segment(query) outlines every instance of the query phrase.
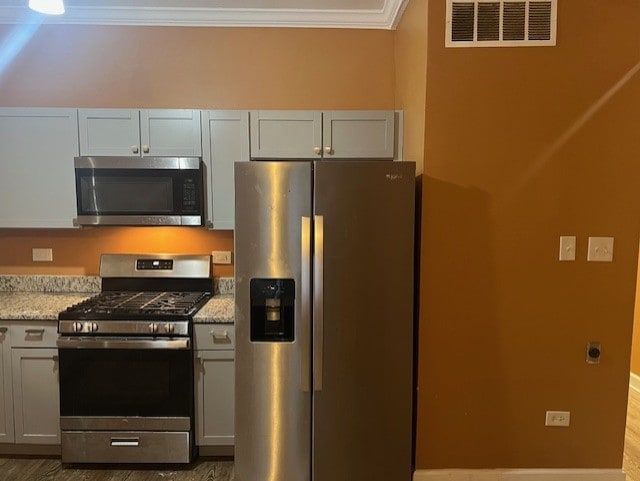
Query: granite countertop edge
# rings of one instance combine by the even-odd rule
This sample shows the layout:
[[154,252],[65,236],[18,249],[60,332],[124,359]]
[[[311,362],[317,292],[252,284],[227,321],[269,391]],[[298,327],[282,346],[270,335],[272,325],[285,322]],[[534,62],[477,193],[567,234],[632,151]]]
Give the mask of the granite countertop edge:
[[[0,320],[10,320],[57,321],[58,313],[70,306],[78,303],[100,292],[101,282],[98,276],[12,275],[0,275]],[[233,278],[214,278],[214,290],[215,294],[200,310],[194,317],[194,323],[205,324],[232,324],[234,320],[234,309]]]

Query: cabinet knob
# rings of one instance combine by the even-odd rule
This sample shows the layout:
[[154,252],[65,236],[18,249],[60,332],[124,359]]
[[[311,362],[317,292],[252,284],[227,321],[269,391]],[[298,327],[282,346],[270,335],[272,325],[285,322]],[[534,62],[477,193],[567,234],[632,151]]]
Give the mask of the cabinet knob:
[[143,145],[142,147],[143,153],[149,153],[150,149],[151,148],[147,145]]
[[332,147],[328,146],[327,145],[324,149],[324,152],[327,154],[332,154],[333,150],[332,152]]
[[132,145],[131,148],[132,153],[138,153],[139,149],[138,151],[138,146],[136,145]]
[[322,151],[320,147],[314,147],[314,149],[313,149],[315,154],[320,155]]

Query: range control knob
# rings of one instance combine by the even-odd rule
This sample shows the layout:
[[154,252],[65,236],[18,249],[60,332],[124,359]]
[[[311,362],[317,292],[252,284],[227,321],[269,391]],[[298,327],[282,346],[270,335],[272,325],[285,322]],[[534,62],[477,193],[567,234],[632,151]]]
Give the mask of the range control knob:
[[149,326],[149,331],[154,334],[158,332],[158,324],[156,323],[150,323]]
[[91,325],[91,332],[97,332],[98,330],[98,324],[94,322]]
[[166,333],[170,334],[174,333],[175,329],[175,327],[173,324],[169,323],[167,323],[164,327],[164,329]]
[[72,326],[73,333],[74,332],[81,332],[83,328],[83,324],[80,322],[74,322]]

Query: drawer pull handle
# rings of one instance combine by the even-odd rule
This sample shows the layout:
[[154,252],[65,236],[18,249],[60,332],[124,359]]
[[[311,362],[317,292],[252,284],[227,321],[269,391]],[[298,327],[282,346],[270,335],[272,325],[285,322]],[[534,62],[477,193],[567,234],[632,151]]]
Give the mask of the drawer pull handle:
[[139,438],[112,438],[111,441],[111,446],[116,447],[138,447],[139,445]]
[[45,329],[25,329],[25,333],[29,335],[44,335],[45,331]]
[[8,331],[8,327],[0,327],[0,334],[4,334]]
[[209,333],[213,336],[214,340],[224,340],[228,339],[228,331],[226,330],[213,330]]

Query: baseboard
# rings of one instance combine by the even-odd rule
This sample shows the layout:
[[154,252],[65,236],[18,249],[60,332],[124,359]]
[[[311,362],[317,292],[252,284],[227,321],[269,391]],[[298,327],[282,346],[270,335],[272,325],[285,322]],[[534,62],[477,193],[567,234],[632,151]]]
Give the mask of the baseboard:
[[435,470],[416,470],[412,481],[625,481],[626,477],[622,469],[494,469],[439,469]]
[[634,389],[636,391],[640,392],[640,376],[632,372],[630,374],[630,388]]
[[41,445],[1,443],[0,446],[0,456],[50,456],[61,457],[61,447],[59,444],[55,445]]

